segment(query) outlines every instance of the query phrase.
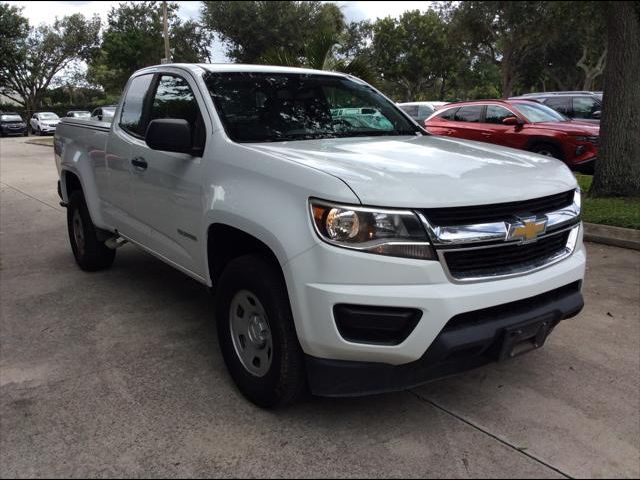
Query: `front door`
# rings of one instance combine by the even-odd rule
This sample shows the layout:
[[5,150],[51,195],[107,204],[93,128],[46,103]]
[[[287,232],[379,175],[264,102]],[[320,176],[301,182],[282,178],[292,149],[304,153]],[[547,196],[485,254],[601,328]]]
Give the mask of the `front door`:
[[152,150],[141,140],[132,145],[131,154],[132,167],[131,196],[136,218],[142,229],[138,234],[145,246],[171,262],[199,276],[205,275],[203,254],[206,250],[206,239],[201,231],[203,209],[203,189],[204,167],[202,155],[206,139],[206,129],[201,111],[202,99],[196,85],[189,82],[186,77],[172,73],[157,74],[151,97],[147,104],[146,124],[156,119],[186,119],[191,127],[195,154],[176,153]]

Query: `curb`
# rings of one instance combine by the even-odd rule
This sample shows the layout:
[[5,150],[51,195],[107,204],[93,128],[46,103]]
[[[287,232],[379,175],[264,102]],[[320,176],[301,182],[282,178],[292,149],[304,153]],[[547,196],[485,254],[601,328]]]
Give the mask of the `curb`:
[[40,146],[49,147],[53,147],[53,142],[49,143],[50,142],[41,142],[28,140],[23,143],[27,144]]
[[630,229],[590,223],[584,223],[584,240],[592,242],[636,250],[640,250],[640,230]]

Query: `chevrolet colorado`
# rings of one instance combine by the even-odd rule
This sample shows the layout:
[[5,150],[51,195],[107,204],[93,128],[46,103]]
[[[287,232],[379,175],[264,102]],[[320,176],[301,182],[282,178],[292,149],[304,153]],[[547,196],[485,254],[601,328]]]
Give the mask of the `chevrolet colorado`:
[[351,396],[404,389],[495,360],[503,360],[540,347],[557,324],[581,311],[585,258],[580,217],[580,193],[573,175],[562,162],[545,156],[478,142],[431,136],[378,90],[346,74],[270,66],[170,64],[141,69],[130,78],[112,122],[64,118],[56,129],[54,146],[62,204],[66,206],[69,239],[78,267],[89,272],[110,267],[118,247],[128,241],[215,290],[218,339],[226,365],[241,392],[258,406],[271,407],[292,403],[306,391],[325,396]]

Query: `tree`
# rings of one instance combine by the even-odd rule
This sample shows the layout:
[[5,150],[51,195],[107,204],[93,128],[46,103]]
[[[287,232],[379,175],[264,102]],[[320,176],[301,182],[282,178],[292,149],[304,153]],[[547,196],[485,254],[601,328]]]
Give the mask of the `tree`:
[[305,45],[320,32],[331,34],[340,33],[344,27],[343,12],[334,4],[315,1],[204,1],[202,9],[202,23],[209,30],[216,33],[227,46],[227,56],[235,61],[245,63],[257,63],[269,51],[280,49],[301,54]]
[[532,55],[538,54],[539,48],[547,42],[548,32],[540,28],[540,20],[547,17],[550,2],[538,1],[466,1],[462,2],[448,2],[445,13],[456,29],[466,35],[466,41],[475,47],[476,55],[487,57],[501,68],[501,92],[503,97],[511,96],[517,83],[522,77],[523,67]]
[[[0,92],[21,105],[28,111],[36,110],[40,105],[44,94],[55,76],[74,61],[87,59],[92,53],[98,41],[100,19],[96,16],[89,20],[79,13],[56,20],[52,26],[42,25],[36,28],[28,28],[28,24],[16,9],[7,8],[5,4],[0,4],[0,15],[2,26],[2,43],[3,55],[0,67]],[[18,30],[12,31],[5,30],[6,24],[18,26]],[[6,35],[13,35],[12,45],[8,47]],[[5,54],[6,49],[9,53]]]
[[608,58],[605,70],[605,82],[603,112],[601,124],[601,145],[590,195],[595,196],[640,196],[640,117],[640,57],[640,2],[611,1],[606,4],[607,35],[608,41]]
[[[88,75],[92,82],[100,85],[108,92],[116,93],[121,91],[130,75],[136,70],[159,63],[164,56],[164,48],[161,3],[154,1],[124,3],[112,8],[108,16],[107,25],[103,34],[101,48],[91,60]],[[211,35],[193,21],[183,21],[175,14],[178,8],[176,3],[168,3],[169,31],[172,62],[200,62],[207,61],[209,57],[208,49],[211,43]]]
[[21,15],[21,9],[4,3],[0,3],[0,57],[3,61],[16,61],[22,52],[20,46],[29,33],[29,25],[27,19]]
[[319,32],[304,45],[301,53],[295,51],[279,48],[273,49],[265,53],[260,59],[260,63],[274,65],[309,68],[319,70],[337,71],[350,74],[375,85],[376,76],[367,59],[362,56],[351,58],[336,55],[336,51],[340,47],[338,34],[330,32]]
[[403,100],[409,101],[416,100],[428,89],[433,89],[438,81],[445,81],[451,69],[450,46],[447,42],[447,27],[436,11],[431,10],[424,13],[416,10],[405,12],[398,20],[391,17],[378,20],[373,26],[372,56],[379,74],[383,78],[388,90]]

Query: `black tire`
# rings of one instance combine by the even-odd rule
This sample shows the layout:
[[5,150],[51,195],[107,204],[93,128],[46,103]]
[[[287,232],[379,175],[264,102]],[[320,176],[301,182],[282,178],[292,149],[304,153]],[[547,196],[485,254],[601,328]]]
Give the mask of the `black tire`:
[[[240,257],[231,261],[223,272],[219,280],[216,297],[216,318],[218,337],[224,360],[231,375],[242,394],[253,403],[262,408],[273,408],[285,406],[297,402],[306,392],[307,386],[303,353],[298,341],[286,287],[280,269],[265,255],[254,254]],[[232,339],[231,314],[231,306],[236,295],[241,295],[243,291],[251,293],[258,301],[266,314],[273,349],[269,366],[267,372],[261,376],[254,375],[244,366]]]
[[[109,249],[103,242],[98,239],[96,228],[92,222],[82,191],[76,190],[70,195],[67,210],[67,219],[69,240],[76,262],[81,269],[85,271],[96,271],[108,268],[112,265],[116,253],[114,249]],[[81,238],[77,235],[81,233]]]
[[548,156],[561,160],[565,159],[564,158],[562,151],[557,147],[551,144],[547,143],[539,143],[532,146],[530,150],[531,152],[543,155]]

